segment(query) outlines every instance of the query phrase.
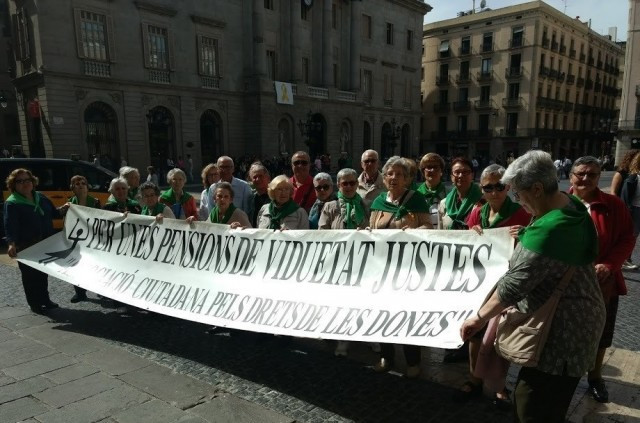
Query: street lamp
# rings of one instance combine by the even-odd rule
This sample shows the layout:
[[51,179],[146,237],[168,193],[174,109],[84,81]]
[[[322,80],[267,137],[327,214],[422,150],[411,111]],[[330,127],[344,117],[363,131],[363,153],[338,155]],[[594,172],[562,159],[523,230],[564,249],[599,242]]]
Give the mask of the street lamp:
[[0,92],[0,107],[2,107],[2,109],[6,109],[8,105],[8,103],[7,99],[4,94],[4,92]]
[[[383,136],[385,143],[386,147],[390,148],[391,152],[391,156],[392,155],[397,144],[396,141],[399,137],[400,139],[401,130],[400,126],[396,122],[395,117],[391,119],[390,126],[385,126],[383,132]],[[385,148],[385,151],[387,151],[387,148]]]
[[311,147],[311,141],[314,135],[322,130],[322,123],[317,121],[313,121],[313,115],[311,111],[307,112],[307,117],[306,121],[299,120],[297,124],[298,127],[302,136],[306,138],[306,142],[307,146]]

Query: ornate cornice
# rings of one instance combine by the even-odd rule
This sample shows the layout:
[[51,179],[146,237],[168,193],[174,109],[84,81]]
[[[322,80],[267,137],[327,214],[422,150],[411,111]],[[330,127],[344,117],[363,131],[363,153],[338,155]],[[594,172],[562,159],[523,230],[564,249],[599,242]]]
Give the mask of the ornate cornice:
[[386,67],[393,68],[395,68],[394,69],[398,67],[398,64],[392,62],[382,61],[381,60],[381,65]]
[[373,57],[365,56],[361,55],[360,57],[360,61],[370,63],[376,63],[378,59]]
[[161,6],[145,1],[135,0],[134,3],[136,7],[140,10],[148,11],[149,12],[160,15],[172,17],[176,16],[178,11],[169,7]]
[[195,23],[200,24],[208,26],[215,28],[225,28],[227,24],[225,22],[210,18],[202,16],[200,16],[192,14],[191,16],[190,14],[191,20]]

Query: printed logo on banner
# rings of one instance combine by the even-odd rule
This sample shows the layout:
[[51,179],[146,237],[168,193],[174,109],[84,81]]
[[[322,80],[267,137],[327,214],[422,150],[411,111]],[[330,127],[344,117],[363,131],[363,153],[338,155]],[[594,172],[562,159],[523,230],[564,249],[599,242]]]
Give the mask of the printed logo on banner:
[[[90,234],[88,226],[89,219],[86,220],[86,233],[83,237],[85,230],[83,227],[78,228],[78,225],[82,219],[77,218],[73,228],[69,234],[68,239],[72,241],[71,247],[59,251],[43,253],[48,257],[39,260],[38,263],[42,264],[46,264],[54,262],[58,260],[65,259],[75,250],[79,242],[87,240]],[[72,258],[69,263],[76,261]]]

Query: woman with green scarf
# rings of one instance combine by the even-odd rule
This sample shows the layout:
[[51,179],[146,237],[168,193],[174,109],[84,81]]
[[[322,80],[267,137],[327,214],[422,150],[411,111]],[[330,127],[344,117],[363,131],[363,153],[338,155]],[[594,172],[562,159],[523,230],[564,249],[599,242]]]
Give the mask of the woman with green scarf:
[[466,221],[474,206],[481,205],[482,193],[478,185],[473,182],[473,166],[469,159],[462,157],[457,157],[452,160],[451,165],[451,179],[453,183],[453,188],[447,195],[445,199],[440,202],[439,211],[439,229],[469,229]]
[[170,207],[173,213],[177,219],[185,220],[189,223],[198,220],[198,211],[194,197],[183,190],[187,179],[185,172],[178,168],[174,168],[169,171],[167,175],[167,180],[170,185],[170,189],[162,193],[160,197],[160,202]]
[[[47,197],[35,190],[39,180],[29,170],[21,168],[12,171],[6,180],[7,188],[11,193],[4,203],[4,225],[6,240],[8,247],[7,253],[9,257],[16,258],[19,252],[54,234],[53,223],[53,217],[60,217],[62,211],[66,211],[67,203],[58,210]],[[33,312],[39,314],[45,314],[48,310],[58,308],[57,304],[51,301],[48,290],[48,279],[47,274],[19,262],[18,265],[20,272],[27,302]]]
[[[505,387],[505,380],[508,369],[508,362],[496,356],[494,345],[496,321],[492,321],[487,335],[485,335],[486,326],[469,339],[468,346],[470,377],[454,395],[454,399],[458,402],[464,402],[482,393],[483,379],[486,387],[495,393],[493,403],[500,409],[510,408],[509,394]],[[467,222],[470,228],[482,235],[483,229],[509,227],[512,235],[516,240],[519,230],[529,224],[531,217],[517,202],[512,201],[508,194],[510,187],[502,183],[501,179],[505,173],[506,169],[499,165],[493,164],[484,169],[480,177],[480,183],[486,202],[483,206],[474,208],[470,214]]]
[[267,191],[271,201],[261,207],[258,217],[258,227],[262,229],[277,229],[281,230],[290,229],[309,229],[308,213],[296,203],[292,200],[293,192],[293,186],[289,179],[286,175],[279,175],[269,183]]
[[562,422],[580,379],[593,365],[605,320],[605,307],[593,263],[598,253],[598,240],[596,230],[585,206],[575,197],[559,191],[555,167],[549,153],[538,150],[528,152],[514,161],[505,172],[500,182],[514,189],[514,197],[533,218],[530,224],[519,232],[519,241],[510,260],[509,270],[501,277],[493,294],[477,313],[463,323],[460,333],[463,340],[467,340],[508,307],[513,306],[523,313],[530,313],[543,306],[569,269],[573,272],[550,323],[550,330],[537,367],[521,367],[514,391],[514,403],[517,421]]
[[129,188],[126,180],[123,177],[113,178],[109,187],[109,191],[111,194],[107,202],[102,208],[105,210],[122,213],[128,212],[135,214],[140,214],[142,210],[140,204],[128,197],[128,192]]
[[150,216],[154,216],[159,223],[165,218],[175,219],[175,216],[169,207],[159,202],[160,191],[157,185],[149,181],[142,184],[139,189],[142,199],[142,208],[141,215]]
[[444,184],[442,178],[445,166],[444,159],[439,155],[435,153],[427,153],[421,158],[419,166],[424,178],[424,182],[418,186],[417,191],[424,195],[430,212],[431,222],[434,228],[440,227],[439,220],[438,207],[441,201],[445,199],[447,192]]
[[[370,229],[432,229],[428,206],[423,195],[408,188],[411,182],[409,177],[410,171],[406,160],[395,155],[387,161],[382,170],[384,183],[387,191],[380,194],[373,202],[371,206]],[[404,345],[404,353],[407,365],[406,372],[407,377],[414,378],[419,376],[420,372],[421,350],[419,346]],[[391,370],[395,363],[395,344],[381,344],[381,358],[374,368],[378,372],[385,372]]]
[[214,193],[215,204],[210,213],[209,220],[212,223],[223,224],[228,225],[232,228],[251,228],[252,226],[246,213],[242,210],[233,204],[234,193],[231,184],[227,182],[219,182],[216,186]]

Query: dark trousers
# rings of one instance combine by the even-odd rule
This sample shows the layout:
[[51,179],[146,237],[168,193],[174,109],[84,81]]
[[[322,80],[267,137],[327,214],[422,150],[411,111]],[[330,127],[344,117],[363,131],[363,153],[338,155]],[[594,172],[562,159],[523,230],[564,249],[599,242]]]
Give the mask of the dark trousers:
[[81,288],[77,286],[74,286],[75,293],[79,296],[86,296],[86,289]]
[[[403,349],[407,366],[419,366],[421,359],[421,347],[412,345],[403,345]],[[393,363],[395,360],[395,344],[383,343],[380,345],[381,349],[381,357],[387,361]]]
[[514,393],[515,423],[563,423],[569,406],[580,378],[576,377],[552,375],[533,368],[523,367],[519,373]]
[[48,275],[38,270],[19,262],[18,264],[27,301],[30,307],[39,307],[46,304],[50,301],[48,290]]

